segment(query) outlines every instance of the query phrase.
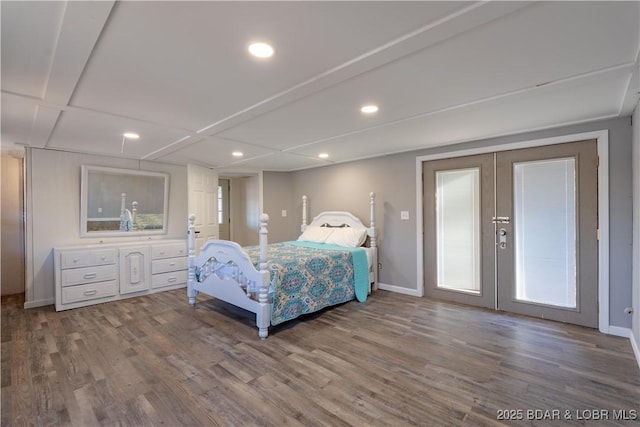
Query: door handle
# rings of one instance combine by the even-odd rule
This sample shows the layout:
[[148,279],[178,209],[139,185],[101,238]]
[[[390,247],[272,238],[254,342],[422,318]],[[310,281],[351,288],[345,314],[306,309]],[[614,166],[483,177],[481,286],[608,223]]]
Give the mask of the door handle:
[[499,248],[502,249],[506,249],[507,245],[507,230],[504,228],[500,228],[498,232],[498,240]]

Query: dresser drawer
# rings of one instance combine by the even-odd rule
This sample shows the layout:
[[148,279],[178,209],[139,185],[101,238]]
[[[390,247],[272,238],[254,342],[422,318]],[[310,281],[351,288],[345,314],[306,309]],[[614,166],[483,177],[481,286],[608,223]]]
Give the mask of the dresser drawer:
[[117,294],[117,280],[111,280],[113,281],[102,282],[73,286],[69,286],[62,289],[62,303],[67,304],[82,301],[114,296]]
[[157,288],[174,285],[183,284],[187,283],[187,277],[188,275],[186,270],[180,270],[182,271],[177,271],[152,275],[152,288]]
[[160,259],[176,257],[187,257],[187,249],[186,242],[178,242],[180,243],[163,244],[159,244],[153,245],[152,250],[152,259]]
[[102,266],[88,267],[63,270],[61,272],[61,284],[63,287],[89,283],[108,281],[117,279],[118,275],[116,265],[106,265]]
[[116,249],[109,249],[86,250],[70,251],[61,252],[61,268],[64,269],[98,265],[103,265],[114,264],[116,259],[117,253]]
[[187,266],[187,257],[179,257],[177,258],[171,258],[155,260],[152,261],[152,274],[162,273],[180,270],[186,270]]

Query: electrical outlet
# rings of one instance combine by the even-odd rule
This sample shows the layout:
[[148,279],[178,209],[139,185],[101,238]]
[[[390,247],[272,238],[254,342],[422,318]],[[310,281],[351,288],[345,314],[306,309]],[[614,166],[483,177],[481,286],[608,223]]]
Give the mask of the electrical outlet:
[[400,216],[402,221],[403,220],[409,220],[409,211],[401,211]]
[[286,210],[282,210],[282,217],[286,217],[287,216],[287,212]]

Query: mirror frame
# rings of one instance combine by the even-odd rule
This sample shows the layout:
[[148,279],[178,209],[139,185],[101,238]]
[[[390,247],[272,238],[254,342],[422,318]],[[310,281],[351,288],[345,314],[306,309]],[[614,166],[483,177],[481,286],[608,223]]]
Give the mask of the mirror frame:
[[[167,234],[168,230],[169,185],[169,174],[160,172],[155,172],[138,170],[86,165],[81,165],[81,172],[80,218],[80,237],[120,237],[145,236],[163,234]],[[88,231],[88,223],[89,219],[88,214],[89,191],[92,172],[97,172],[123,176],[124,178],[147,177],[155,177],[163,180],[163,208],[162,229],[122,231],[118,230],[94,231]]]

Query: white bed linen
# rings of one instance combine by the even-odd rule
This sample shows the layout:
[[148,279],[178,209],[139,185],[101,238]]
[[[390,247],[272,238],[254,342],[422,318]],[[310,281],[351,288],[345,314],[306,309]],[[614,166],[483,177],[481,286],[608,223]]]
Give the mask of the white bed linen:
[[366,252],[369,269],[370,271],[373,266],[374,252],[374,248],[364,247],[361,248],[366,250],[364,251]]

